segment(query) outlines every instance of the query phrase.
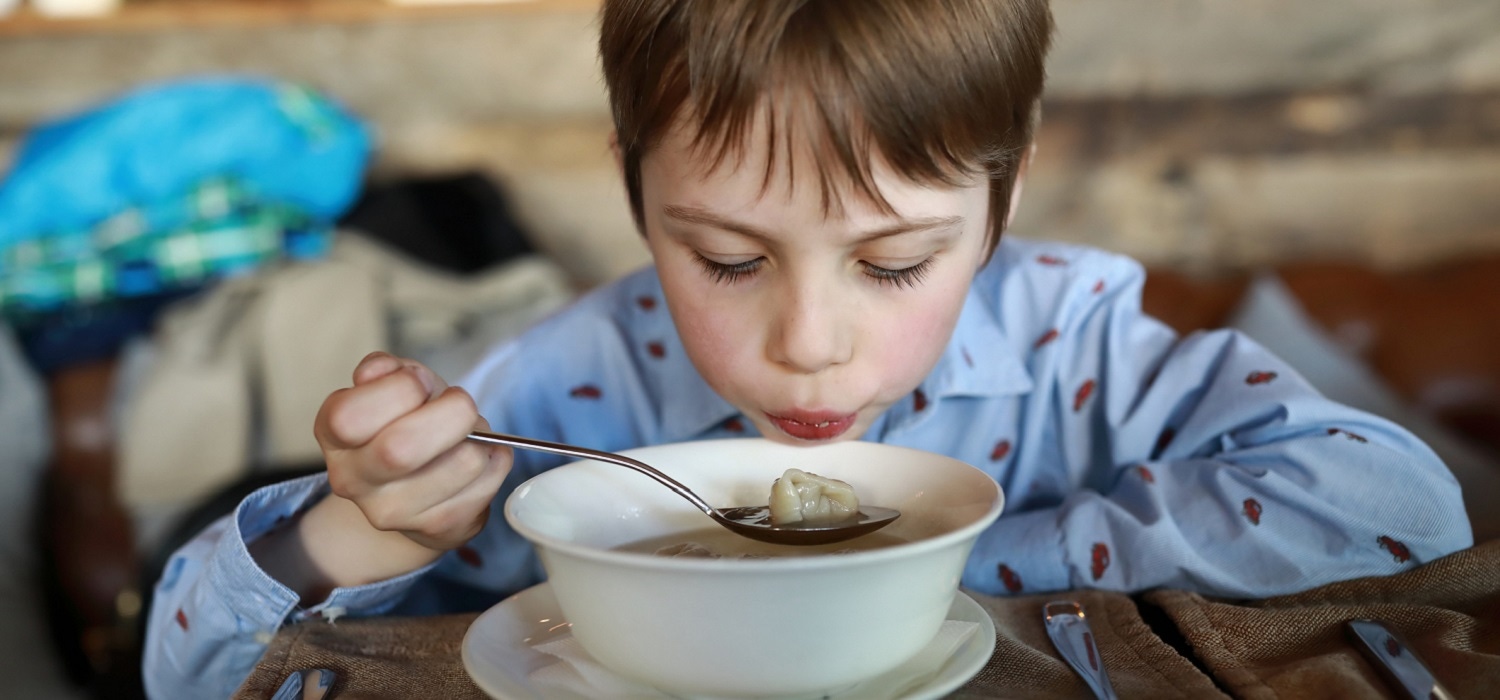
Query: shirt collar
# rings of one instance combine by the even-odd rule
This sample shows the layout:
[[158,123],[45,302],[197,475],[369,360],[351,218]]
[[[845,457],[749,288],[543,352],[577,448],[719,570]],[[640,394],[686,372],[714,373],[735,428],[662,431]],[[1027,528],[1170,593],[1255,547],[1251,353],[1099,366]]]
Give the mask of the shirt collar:
[[[944,352],[921,386],[930,399],[961,396],[994,397],[1025,393],[1034,386],[1031,376],[1002,331],[992,307],[972,287],[968,293],[952,336]],[[661,437],[663,442],[674,442],[696,438],[741,413],[721,397],[705,381],[687,358],[673,328],[670,353],[681,360],[670,364],[671,371],[662,374],[661,394],[664,398],[661,416]]]
[[720,397],[706,382],[696,370],[692,363],[685,359],[673,367],[678,370],[667,380],[672,384],[661,388],[665,398],[662,410],[661,436],[663,442],[676,442],[696,438],[731,418],[741,415],[739,410]]
[[645,340],[655,340],[662,344],[664,361],[640,360],[644,366],[655,367],[653,390],[659,398],[660,442],[676,442],[698,438],[713,428],[740,414],[739,410],[720,397],[706,382],[689,359],[665,305],[663,292],[654,266],[650,266],[626,281],[624,288],[628,298],[622,302],[622,312],[635,318],[621,323],[642,336],[636,344],[640,348]]
[[994,308],[971,286],[950,340],[942,356],[921,385],[930,400],[953,396],[996,397],[1029,392],[1033,386],[1032,378],[1021,357],[1014,352],[1016,345],[1005,336]]

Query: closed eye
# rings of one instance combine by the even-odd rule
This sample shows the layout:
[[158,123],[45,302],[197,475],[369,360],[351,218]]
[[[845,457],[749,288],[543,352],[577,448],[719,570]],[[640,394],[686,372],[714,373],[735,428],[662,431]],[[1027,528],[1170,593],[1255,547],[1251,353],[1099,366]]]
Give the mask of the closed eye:
[[867,262],[861,262],[866,275],[873,278],[878,284],[912,288],[922,281],[934,262],[936,256],[932,256],[914,265],[905,268],[893,269],[877,266]]
[[754,275],[764,261],[764,257],[760,257],[740,263],[730,264],[720,263],[709,259],[695,252],[694,256],[697,263],[703,268],[705,272],[716,283],[731,284]]

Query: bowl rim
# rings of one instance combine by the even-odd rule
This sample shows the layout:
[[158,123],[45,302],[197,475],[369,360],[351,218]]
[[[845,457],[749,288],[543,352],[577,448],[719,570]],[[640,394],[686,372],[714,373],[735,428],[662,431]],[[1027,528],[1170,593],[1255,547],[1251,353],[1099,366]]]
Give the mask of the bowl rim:
[[[559,469],[592,460],[576,460],[559,465],[531,477],[514,489],[504,504],[503,514],[510,527],[539,550],[548,549],[586,560],[643,569],[690,572],[713,572],[742,574],[823,569],[875,564],[947,548],[955,544],[975,539],[998,518],[1005,506],[1005,493],[996,480],[979,468],[948,455],[903,446],[859,440],[854,442],[938,456],[977,472],[991,490],[990,507],[973,521],[955,529],[938,535],[879,548],[831,556],[816,556],[752,559],[711,559],[657,556],[653,554],[605,549],[573,542],[545,534],[525,524],[515,512],[517,502],[534,486],[534,482]],[[623,450],[618,453],[628,456],[653,448],[694,443],[752,441],[773,442],[762,438],[730,438],[732,439],[683,441]],[[704,515],[704,526],[721,527]]]

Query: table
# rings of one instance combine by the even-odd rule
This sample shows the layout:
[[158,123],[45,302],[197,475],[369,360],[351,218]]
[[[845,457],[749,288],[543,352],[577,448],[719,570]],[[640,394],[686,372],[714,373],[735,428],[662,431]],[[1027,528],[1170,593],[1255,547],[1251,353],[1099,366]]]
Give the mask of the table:
[[[1048,600],[1076,599],[1086,607],[1100,653],[1121,698],[1261,698],[1396,697],[1346,638],[1342,623],[1355,617],[1380,620],[1403,636],[1457,698],[1500,698],[1500,541],[1492,541],[1396,575],[1340,582],[1301,593],[1256,601],[1215,600],[1181,590],[1156,590],[1132,596],[1106,591],[1086,590],[1030,596],[994,597],[968,592],[990,615],[996,626],[996,650],[984,668],[951,698],[1091,698],[1089,691],[1060,658],[1045,635],[1040,610]],[[235,698],[268,699],[289,672],[326,667],[340,674],[333,700],[426,697],[485,699],[464,671],[458,654],[464,634],[477,614],[304,623],[282,629]]]

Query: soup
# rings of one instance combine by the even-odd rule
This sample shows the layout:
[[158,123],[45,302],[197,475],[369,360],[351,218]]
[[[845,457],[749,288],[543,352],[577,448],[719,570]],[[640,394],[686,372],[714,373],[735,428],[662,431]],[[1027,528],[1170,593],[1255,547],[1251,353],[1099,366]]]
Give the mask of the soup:
[[808,546],[781,545],[749,539],[721,527],[714,526],[697,530],[649,538],[617,546],[614,550],[671,557],[713,559],[763,559],[846,554],[883,548],[908,543],[909,539],[881,531],[864,535],[851,540],[829,544]]

